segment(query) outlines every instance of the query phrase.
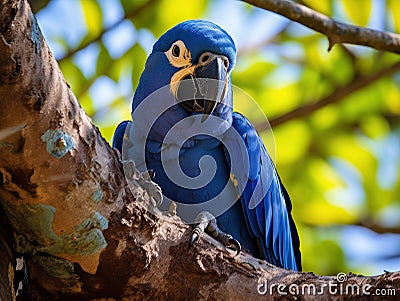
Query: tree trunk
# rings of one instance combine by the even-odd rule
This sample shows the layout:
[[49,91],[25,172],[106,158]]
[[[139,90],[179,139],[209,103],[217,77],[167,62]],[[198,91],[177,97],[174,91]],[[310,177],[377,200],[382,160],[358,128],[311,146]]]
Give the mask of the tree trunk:
[[400,293],[400,273],[388,273],[374,277],[367,277],[343,274],[339,277],[319,276],[309,273],[298,273],[278,268],[244,253],[234,256],[210,237],[205,236],[188,251],[188,241],[192,228],[180,222],[178,217],[158,213],[154,215],[144,208],[160,196],[158,188],[145,177],[133,170],[133,190],[129,188],[116,153],[110,147],[77,102],[47,46],[26,0],[0,0],[0,195],[2,228],[0,246],[0,295],[2,300],[13,300],[12,273],[15,252],[23,253],[28,266],[29,282],[27,300],[87,300],[105,298],[121,300],[179,300],[194,299],[221,300],[265,299],[265,295],[276,298],[295,299],[316,299],[319,292],[328,297],[340,299],[352,288],[350,296],[371,299],[371,295],[379,290],[391,295]]

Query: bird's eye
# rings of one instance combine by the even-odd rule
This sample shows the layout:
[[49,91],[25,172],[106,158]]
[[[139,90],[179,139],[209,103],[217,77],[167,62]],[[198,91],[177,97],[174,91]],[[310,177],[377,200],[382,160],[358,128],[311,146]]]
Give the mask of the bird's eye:
[[191,54],[189,50],[186,47],[183,41],[179,40],[174,42],[171,46],[165,53],[165,54],[168,59],[170,64],[175,67],[178,68],[187,67],[191,65]]
[[201,60],[203,63],[207,62],[209,59],[210,58],[209,55],[204,55]]
[[222,61],[224,61],[224,65],[227,70],[229,66],[229,60],[227,58],[223,58],[225,59]]
[[172,49],[172,55],[175,57],[179,57],[180,53],[180,49],[178,45],[174,45]]

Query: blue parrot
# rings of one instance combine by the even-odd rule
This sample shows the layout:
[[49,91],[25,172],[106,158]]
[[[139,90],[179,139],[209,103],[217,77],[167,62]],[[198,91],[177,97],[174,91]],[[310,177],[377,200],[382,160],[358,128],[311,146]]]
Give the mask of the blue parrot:
[[290,198],[261,139],[253,126],[244,116],[232,110],[233,93],[229,75],[236,61],[236,48],[233,40],[227,32],[212,22],[201,20],[189,20],[177,25],[163,34],[155,44],[148,58],[133,99],[132,108],[132,121],[124,121],[118,125],[113,138],[113,146],[119,150],[124,158],[132,159],[140,170],[153,170],[155,182],[161,187],[164,198],[162,206],[166,209],[171,202],[177,202],[177,213],[183,220],[197,224],[191,241],[196,240],[201,231],[205,230],[228,246],[240,251],[241,246],[257,258],[264,259],[276,266],[297,271],[302,270],[299,237],[291,213],[292,207]]

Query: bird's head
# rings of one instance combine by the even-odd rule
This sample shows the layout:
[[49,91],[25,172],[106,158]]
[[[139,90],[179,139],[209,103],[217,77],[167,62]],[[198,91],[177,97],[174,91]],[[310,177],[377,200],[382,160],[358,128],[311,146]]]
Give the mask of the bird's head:
[[189,20],[175,26],[162,35],[154,45],[143,72],[133,103],[133,111],[139,105],[141,101],[156,90],[168,85],[170,94],[188,114],[204,114],[203,119],[217,111],[220,103],[231,105],[231,96],[229,80],[229,75],[235,63],[236,51],[234,41],[227,32],[212,22],[201,20]]

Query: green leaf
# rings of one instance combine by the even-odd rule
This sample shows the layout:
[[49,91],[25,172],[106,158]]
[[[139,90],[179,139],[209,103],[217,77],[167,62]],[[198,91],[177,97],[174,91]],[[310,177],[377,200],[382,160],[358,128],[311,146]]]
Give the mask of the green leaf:
[[390,12],[391,13],[393,18],[394,28],[396,32],[400,32],[400,1],[398,0],[387,0],[387,7]]
[[132,20],[136,28],[145,28],[151,30],[153,34],[157,37],[175,25],[183,21],[190,19],[198,19],[202,17],[206,7],[207,1],[205,0],[187,1],[183,2],[179,0],[163,0],[161,1],[155,1],[154,4],[147,8],[144,13],[139,14]]
[[[335,228],[332,229],[308,227],[304,227],[300,234],[301,234],[301,247],[303,266],[304,271],[313,271],[323,275],[334,275],[340,272],[347,271],[348,269],[346,265],[345,255],[340,245],[339,246],[340,237],[338,237],[339,229]],[[314,254],[320,254],[317,256]]]
[[125,12],[128,13],[132,11],[143,5],[147,2],[152,1],[150,0],[134,0],[136,1],[128,0],[121,0],[121,4]]
[[307,125],[304,121],[294,120],[288,123],[283,124],[275,129],[274,132],[276,144],[277,158],[277,162],[280,164],[293,164],[297,161],[301,159],[308,151],[311,138],[311,133]]
[[339,111],[337,106],[333,105],[329,105],[316,111],[310,118],[313,124],[313,126],[319,130],[327,130],[333,127],[339,123],[340,121],[340,111]]
[[368,23],[370,18],[372,7],[372,1],[370,0],[342,0],[343,6],[346,13],[352,22],[359,26],[366,26]]
[[342,207],[331,204],[323,200],[319,201],[315,201],[315,200],[304,206],[301,210],[305,216],[302,218],[307,220],[309,224],[319,225],[323,225],[348,224],[354,223],[355,221],[354,213],[350,212]]
[[119,82],[122,76],[130,76],[131,72],[132,82],[132,87],[137,87],[140,77],[141,73],[143,72],[147,54],[143,48],[140,44],[137,43],[127,51],[118,59],[113,63],[107,74],[114,82]]
[[108,50],[101,42],[100,46],[100,50],[97,61],[96,70],[96,74],[99,76],[103,75],[108,73],[113,60],[110,55]]
[[60,67],[66,80],[75,94],[79,94],[79,92],[83,87],[87,81],[80,68],[74,64],[72,60],[68,59],[69,60],[64,60],[60,62]]
[[97,36],[101,31],[102,27],[102,12],[101,8],[97,2],[98,1],[88,0],[82,0],[80,1],[84,16],[84,17],[87,27],[88,36],[93,37]]
[[276,66],[270,62],[258,60],[254,60],[246,69],[242,70],[233,70],[232,77],[232,83],[242,89],[262,90],[263,86],[262,79],[271,72],[273,71]]
[[94,104],[94,100],[91,97],[89,93],[85,93],[79,98],[79,102],[82,107],[85,111],[87,115],[91,117],[92,116],[95,114]]
[[168,28],[173,26],[177,23],[188,19],[199,18],[204,10],[205,8],[206,1],[203,0],[189,1],[182,2],[181,0],[169,0],[167,1],[163,0],[159,8],[159,17],[163,16],[168,15],[169,17],[163,20]]
[[390,84],[385,87],[385,92],[384,90],[385,96],[384,101],[386,105],[387,109],[390,113],[391,114],[400,116],[400,103],[399,98],[400,90],[398,85],[390,79],[389,80]]
[[349,134],[342,134],[332,138],[327,142],[326,146],[330,151],[332,157],[337,157],[347,161],[348,162],[358,169],[358,170],[363,176],[364,180],[366,180],[366,177],[371,177],[373,182],[375,181],[374,176],[378,166],[377,160],[374,156],[369,149],[367,149],[364,145],[360,144],[359,139],[357,136]]
[[303,0],[304,3],[309,7],[323,14],[328,15],[328,16],[332,14],[332,9],[333,5],[332,0],[321,0],[317,1],[313,0]]
[[382,137],[387,135],[389,131],[389,126],[387,122],[384,118],[379,115],[368,115],[364,117],[363,116],[361,123],[361,127],[364,133],[369,137],[373,138]]
[[302,95],[301,95],[303,87],[302,87],[296,83],[292,84],[282,85],[265,86],[261,88],[261,93],[256,99],[267,116],[278,116],[287,112],[293,109],[299,105],[301,100]]
[[130,66],[128,65],[132,63],[123,57],[121,57],[115,61],[112,65],[110,71],[109,69],[108,76],[116,83],[118,83],[120,81],[121,77],[124,73],[125,68],[130,67]]
[[135,44],[128,52],[127,60],[131,63],[132,67],[132,86],[136,88],[138,84],[140,77],[140,76],[143,71],[147,55],[145,51],[139,44]]

